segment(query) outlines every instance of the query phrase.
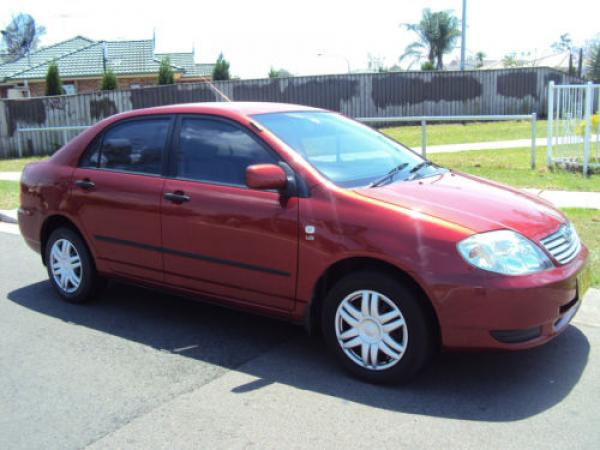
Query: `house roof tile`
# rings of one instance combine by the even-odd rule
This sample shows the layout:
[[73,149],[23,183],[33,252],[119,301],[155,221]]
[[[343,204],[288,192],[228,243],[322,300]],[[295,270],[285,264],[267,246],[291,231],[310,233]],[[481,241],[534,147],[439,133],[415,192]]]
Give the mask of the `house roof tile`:
[[82,36],[78,36],[69,40],[32,52],[29,58],[23,57],[11,63],[0,64],[0,81],[6,82],[30,79],[43,79],[47,72],[49,64],[54,60],[57,64],[62,78],[102,76],[104,69],[104,49],[106,46],[107,61],[105,65],[117,75],[157,73],[160,65],[160,60],[165,56],[169,57],[174,71],[182,73],[183,78],[206,76],[211,74],[214,64],[195,64],[193,53],[154,53],[154,44],[152,40],[114,41],[93,41]]
[[169,58],[171,64],[184,69],[183,78],[202,77],[211,75],[215,64],[203,64],[195,63],[193,53],[157,53],[155,56],[159,62],[164,56]]

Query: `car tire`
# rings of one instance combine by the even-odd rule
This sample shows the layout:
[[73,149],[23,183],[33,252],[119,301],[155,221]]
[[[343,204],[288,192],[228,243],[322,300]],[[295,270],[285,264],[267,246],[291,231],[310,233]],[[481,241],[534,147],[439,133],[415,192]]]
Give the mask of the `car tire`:
[[57,292],[65,301],[72,303],[84,303],[92,300],[105,284],[104,280],[97,274],[92,257],[85,243],[79,234],[70,228],[62,227],[52,231],[45,248],[45,260],[50,281]]
[[323,335],[327,345],[344,368],[358,378],[374,383],[402,383],[411,379],[426,365],[433,353],[435,346],[434,331],[431,318],[418,295],[407,285],[387,274],[373,271],[362,271],[349,274],[337,282],[327,294],[322,309],[321,323]]

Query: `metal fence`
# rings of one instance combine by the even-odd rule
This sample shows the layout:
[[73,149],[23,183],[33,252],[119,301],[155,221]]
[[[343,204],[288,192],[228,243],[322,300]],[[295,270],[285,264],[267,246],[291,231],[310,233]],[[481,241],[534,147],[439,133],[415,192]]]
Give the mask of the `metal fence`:
[[600,168],[600,85],[593,85],[591,82],[585,85],[556,85],[550,81],[548,89],[548,130],[547,153],[547,164],[549,168],[554,164],[563,167],[581,169],[586,176],[591,169]]
[[[339,111],[352,117],[462,116],[467,115],[518,115],[535,113],[545,116],[546,106],[546,85],[551,80],[558,84],[579,82],[576,78],[550,68],[511,69],[456,72],[407,72],[372,74],[353,74],[253,80],[234,80],[214,83],[217,88],[234,101],[266,101],[296,103]],[[146,107],[170,104],[221,100],[219,94],[207,83],[149,87],[135,89],[52,97],[0,101],[0,157],[16,156],[21,148],[22,154],[37,154],[50,153],[63,144],[63,131],[29,132],[16,132],[17,129],[87,126],[115,113]],[[75,133],[68,130],[68,137]]]
[[73,131],[78,133],[90,127],[88,126],[68,126],[46,127],[18,128],[16,129],[17,137],[17,157],[24,157],[24,151],[23,136],[29,133],[50,133],[59,135],[61,141],[60,146],[65,145],[73,136]]
[[[526,120],[531,122],[531,132],[530,163],[532,169],[535,169],[535,162],[537,119],[537,114],[533,113],[529,115],[496,115],[492,116],[488,115],[474,116],[427,116],[401,117],[393,117],[383,118],[377,117],[357,118],[357,120],[366,124],[375,125],[379,125],[383,124],[388,125],[399,123],[419,123],[421,126],[421,154],[426,158],[427,140],[427,122],[457,122],[480,121]],[[73,126],[71,127],[53,127],[31,128],[18,128],[16,131],[19,136],[24,133],[61,133],[63,141],[63,145],[67,143],[69,139],[69,132],[74,130],[78,132],[90,126]],[[22,139],[19,138],[18,156],[23,157]]]
[[[530,166],[533,170],[535,168],[536,150],[537,120],[537,113],[523,115],[493,115],[449,116],[426,116],[404,117],[392,117],[384,119],[385,124],[402,123],[420,123],[421,127],[421,153],[425,158],[427,145],[427,122],[456,122],[479,121],[495,121],[518,120],[526,120],[531,122]],[[378,124],[382,123],[382,118],[372,117],[367,118],[358,118],[357,120],[367,124]]]

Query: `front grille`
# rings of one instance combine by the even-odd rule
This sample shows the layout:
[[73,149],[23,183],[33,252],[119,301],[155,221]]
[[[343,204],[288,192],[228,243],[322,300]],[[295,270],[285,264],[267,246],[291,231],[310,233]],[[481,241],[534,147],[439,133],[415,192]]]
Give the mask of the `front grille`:
[[561,264],[566,264],[575,258],[581,249],[581,243],[576,231],[572,224],[570,223],[561,226],[558,231],[542,239],[541,242],[545,249]]

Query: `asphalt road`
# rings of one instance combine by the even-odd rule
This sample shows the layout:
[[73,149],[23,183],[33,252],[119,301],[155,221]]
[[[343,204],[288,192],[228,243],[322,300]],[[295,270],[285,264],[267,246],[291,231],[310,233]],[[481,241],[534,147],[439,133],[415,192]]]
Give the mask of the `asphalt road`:
[[38,256],[26,247],[19,236],[0,232],[0,449],[97,448],[352,448],[445,447],[455,448],[598,448],[600,444],[600,352],[600,295],[596,292],[588,296],[574,324],[560,337],[542,348],[517,353],[443,354],[413,383],[400,387],[373,386],[350,379],[327,357],[320,340],[307,338],[300,329],[276,321],[205,305],[135,287],[113,284],[96,303],[83,306],[64,304],[52,291]]

